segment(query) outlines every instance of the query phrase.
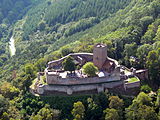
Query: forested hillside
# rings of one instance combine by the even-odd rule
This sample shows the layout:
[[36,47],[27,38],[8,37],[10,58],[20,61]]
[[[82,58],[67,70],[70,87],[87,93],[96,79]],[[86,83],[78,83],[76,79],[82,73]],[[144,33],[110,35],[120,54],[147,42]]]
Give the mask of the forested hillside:
[[[56,31],[60,26],[71,22],[76,22],[82,19],[84,19],[84,20],[79,23],[80,24],[75,24],[70,31],[71,32],[72,31],[73,33],[69,33],[67,34],[72,34],[86,29],[93,25],[91,24],[95,24],[98,23],[100,19],[108,18],[107,17],[111,14],[122,8],[128,4],[130,0],[122,1],[124,0],[107,0],[109,1],[103,0],[67,0],[69,1],[63,0],[59,0],[57,1],[44,1],[35,8],[32,9],[28,12],[26,20],[23,28],[24,32],[23,37],[27,39],[29,34],[34,31],[37,31],[37,29],[41,30],[45,30],[45,27],[48,27],[50,33],[51,32]],[[85,19],[90,18],[90,17],[95,19],[89,21]],[[65,28],[63,28],[63,32],[65,32]],[[60,34],[63,35],[63,33]]]
[[22,18],[22,17],[25,13],[27,11],[27,7],[32,3],[31,0],[26,0],[28,1],[22,0],[1,0],[0,3],[0,9],[1,7],[0,12],[0,23],[5,23],[10,24],[14,22],[18,19]]
[[[42,58],[46,53],[46,55],[52,52],[58,48],[52,49],[52,45],[57,41],[65,41],[62,39],[71,39],[67,42],[71,42],[75,39],[71,37],[76,34],[86,30],[94,26],[104,19],[108,17],[113,13],[114,13],[120,9],[123,8],[129,4],[130,0],[124,1],[118,0],[94,0],[90,1],[90,0],[85,1],[77,0],[71,0],[47,1],[43,0],[39,2],[34,1],[33,7],[31,7],[23,18],[19,20],[13,25],[8,30],[7,39],[13,35],[16,43],[16,52],[17,56],[14,56],[13,59],[9,59],[9,61],[5,61],[9,58],[9,50],[5,49],[4,54],[5,52],[5,59],[2,59],[2,65],[8,63],[15,65],[15,67],[7,64],[6,68],[8,72],[8,66],[11,70],[19,68],[19,64],[24,64],[34,59]],[[59,48],[61,46],[55,45]],[[2,39],[6,38],[5,35]]]
[[[75,118],[75,120],[120,120],[124,119],[129,120],[160,120],[160,91],[158,90],[160,83],[160,16],[160,0],[38,0],[0,0],[0,82],[0,119],[25,119],[38,120],[62,119],[62,120]],[[112,93],[104,93],[97,95],[66,97],[54,96],[43,97],[45,96],[35,97],[28,92],[33,80],[36,78],[36,72],[44,70],[48,61],[60,58],[72,52],[92,52],[93,45],[100,42],[105,43],[108,47],[108,56],[109,56],[119,61],[119,63],[128,67],[133,67],[139,69],[143,68],[149,70],[149,80],[142,81],[141,92],[136,96],[125,96]],[[15,39],[16,51],[16,55],[10,56],[8,41],[11,36]]]
[[8,27],[17,21],[17,20],[22,19],[22,18],[29,9],[29,8],[35,4],[33,3],[37,3],[36,2],[35,0],[26,0],[28,1],[22,0],[0,0],[0,40],[3,40],[3,37],[4,39],[7,31],[5,30],[9,28]]
[[0,66],[2,66],[5,61],[9,58],[9,53],[8,46],[7,41],[8,43],[10,36],[11,38],[12,30],[14,25],[17,21],[18,20],[22,19],[23,17],[30,8],[36,4],[39,4],[35,1],[37,0],[26,0],[28,1],[22,0],[0,0]]

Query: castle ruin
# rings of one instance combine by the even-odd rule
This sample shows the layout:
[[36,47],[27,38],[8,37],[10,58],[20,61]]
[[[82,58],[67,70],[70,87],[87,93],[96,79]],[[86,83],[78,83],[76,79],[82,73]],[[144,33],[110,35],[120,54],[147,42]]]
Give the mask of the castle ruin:
[[[146,71],[147,70],[139,71],[137,72],[126,68],[126,67],[119,65],[118,61],[112,59],[107,56],[107,46],[103,44],[96,44],[94,47],[93,53],[72,53],[58,60],[48,62],[48,66],[43,73],[38,73],[38,78],[34,86],[34,92],[41,95],[48,94],[46,93],[53,94],[62,94],[71,95],[75,94],[80,93],[80,94],[93,92],[96,93],[103,92],[106,90],[122,86],[126,89],[130,88],[139,87],[140,85],[140,81],[138,77],[138,75],[139,75],[141,79],[146,79],[148,75]],[[80,70],[76,70],[74,75],[69,75],[68,72],[63,70],[63,64],[62,66],[63,61],[69,56],[71,56],[77,64],[81,67],[86,63],[89,62],[93,62],[96,67],[98,68],[99,72],[98,72],[96,77],[89,77],[84,74],[83,73],[81,69]],[[137,81],[130,83],[126,81],[130,79],[133,78],[137,80]],[[42,83],[42,78],[45,82],[45,85],[43,81]]]

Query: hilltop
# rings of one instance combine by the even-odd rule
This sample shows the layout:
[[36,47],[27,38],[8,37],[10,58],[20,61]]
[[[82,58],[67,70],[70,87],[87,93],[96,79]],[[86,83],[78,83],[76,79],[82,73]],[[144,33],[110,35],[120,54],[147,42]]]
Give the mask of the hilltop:
[[[160,112],[159,111],[160,99],[159,97],[160,73],[160,1],[158,0],[26,0],[0,0],[0,87],[0,118],[27,119],[41,119],[45,118],[64,119],[72,119],[78,117],[88,120],[94,119],[99,120],[104,119],[139,119],[158,120]],[[77,96],[69,97],[52,96],[46,97],[42,96],[38,97],[32,96],[29,92],[29,87],[37,76],[37,72],[43,72],[45,69],[48,62],[50,61],[59,59],[71,53],[92,53],[93,47],[97,43],[102,43],[107,45],[108,53],[107,51],[108,56],[116,60],[121,64],[129,68],[133,67],[136,69],[149,69],[149,80],[142,80],[141,82],[140,93],[136,96],[124,96],[113,93],[108,92],[96,95]],[[14,56],[10,56],[9,43],[10,38],[14,38],[16,52]],[[81,113],[75,108],[81,108]],[[47,117],[43,113],[47,111]],[[75,110],[80,114],[76,114]]]

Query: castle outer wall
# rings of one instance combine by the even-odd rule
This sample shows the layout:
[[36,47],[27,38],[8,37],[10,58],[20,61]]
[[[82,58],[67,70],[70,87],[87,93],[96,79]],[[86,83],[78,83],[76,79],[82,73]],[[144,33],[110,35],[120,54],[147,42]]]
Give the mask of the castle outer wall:
[[96,77],[78,78],[60,78],[57,74],[57,77],[54,73],[53,76],[51,73],[50,75],[46,73],[47,78],[46,78],[48,85],[46,85],[38,86],[37,90],[38,94],[47,94],[47,92],[49,92],[53,94],[56,93],[61,93],[70,95],[79,92],[83,92],[83,91],[87,92],[91,91],[95,91],[99,93],[100,92],[104,92],[105,89],[112,88],[118,86],[123,85],[123,81],[120,78],[120,69],[118,66],[113,73],[109,76],[101,77]]
[[62,62],[69,56],[71,56],[72,57],[80,63],[82,64],[80,65],[83,65],[87,62],[93,61],[93,54],[91,53],[72,53],[58,60],[55,60],[48,63],[48,68],[53,68],[57,66],[62,66]]
[[[55,61],[48,62],[48,66],[45,70],[43,74],[39,73],[38,76],[38,80],[36,85],[35,83],[35,93],[37,93],[41,95],[45,95],[49,94],[53,95],[57,95],[61,94],[66,95],[72,95],[80,93],[79,94],[97,92],[95,93],[103,92],[109,89],[115,89],[119,87],[123,87],[123,90],[125,87],[125,91],[127,89],[138,87],[140,86],[140,81],[132,83],[126,83],[126,79],[131,76],[138,77],[142,79],[147,79],[148,77],[148,71],[146,70],[140,70],[136,71],[136,70],[133,71],[120,65],[119,64],[116,60],[112,59],[107,56],[107,46],[106,46],[102,44],[98,44],[94,46],[94,50],[92,55],[92,53],[72,53],[58,60],[53,60]],[[77,70],[73,76],[67,75],[67,71],[65,71],[64,72],[62,62],[69,56],[70,56],[74,58],[74,62],[81,67],[87,62],[93,62],[96,67],[98,67],[100,73],[97,74],[97,77],[89,77],[84,74],[83,75],[81,70]],[[127,70],[130,74],[125,75],[125,71],[122,75],[120,71],[122,68],[122,73],[126,68]],[[46,78],[45,80],[46,84],[41,83],[42,79],[41,76],[45,76]]]
[[39,86],[37,90],[38,94],[44,95],[42,94],[52,93],[53,95],[56,94],[63,94],[70,95],[78,93],[86,92],[88,93],[93,91],[97,93],[103,92],[107,89],[112,88],[123,85],[123,82],[119,80],[117,81],[110,81],[109,83],[109,81],[105,83],[99,83],[101,82],[97,83],[83,84],[65,85],[47,85]]

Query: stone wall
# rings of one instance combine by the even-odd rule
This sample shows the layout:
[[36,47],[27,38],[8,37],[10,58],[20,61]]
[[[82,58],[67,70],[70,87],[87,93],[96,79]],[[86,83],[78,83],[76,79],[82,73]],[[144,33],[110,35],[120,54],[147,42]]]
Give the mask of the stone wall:
[[124,85],[125,89],[136,88],[136,87],[140,87],[140,81],[136,81],[138,82],[129,83],[125,83]]
[[47,84],[57,84],[66,85],[81,84],[87,84],[96,83],[100,83],[108,81],[113,81],[120,80],[120,69],[118,66],[109,76],[103,77],[95,77],[79,78],[76,77],[72,78],[74,77],[66,78],[61,78],[60,76],[53,74],[48,74],[51,72],[46,72],[46,78]]
[[46,80],[47,84],[53,84],[53,82],[58,80],[61,79],[63,79],[58,76],[59,75],[54,75],[50,74],[50,75],[46,73]]
[[113,81],[120,80],[120,77],[118,76],[109,76],[107,77],[98,77],[84,78],[68,78],[62,79],[64,78],[60,78],[57,80],[55,80],[53,76],[51,79],[47,80],[47,83],[52,85],[53,84],[67,85],[80,84],[85,84],[100,83]]
[[62,78],[57,75],[53,74],[50,74],[46,73],[46,80],[48,84],[49,85],[41,85],[37,87],[37,90],[38,94],[45,94],[46,92],[61,93],[67,94],[70,95],[74,93],[85,91],[86,92],[90,91],[94,91],[101,92],[108,88],[112,88],[121,85],[123,85],[123,81],[121,80],[120,79],[120,69],[121,68],[117,67],[110,76],[102,77],[97,77],[79,78]]
[[136,72],[136,76],[141,80],[148,80],[148,70],[137,70]]
[[52,92],[52,94],[57,93],[55,94],[60,93],[62,93],[70,95],[72,95],[72,94],[80,92],[85,91],[87,92],[96,90],[98,92],[96,93],[103,92],[104,92],[104,90],[109,88],[113,88],[117,86],[123,85],[123,82],[121,81],[113,81],[115,82],[102,83],[88,84],[80,85],[76,84],[72,85],[47,85],[39,86],[37,90],[38,94],[45,94],[47,92]]
[[[53,60],[55,61],[48,62],[48,68],[52,68],[58,66],[62,66],[62,63],[64,60],[65,59],[69,56],[73,57],[74,59],[78,61],[82,64],[85,64],[86,62],[93,61],[93,54],[91,53],[72,53],[58,60]],[[80,59],[81,56],[82,59]]]

